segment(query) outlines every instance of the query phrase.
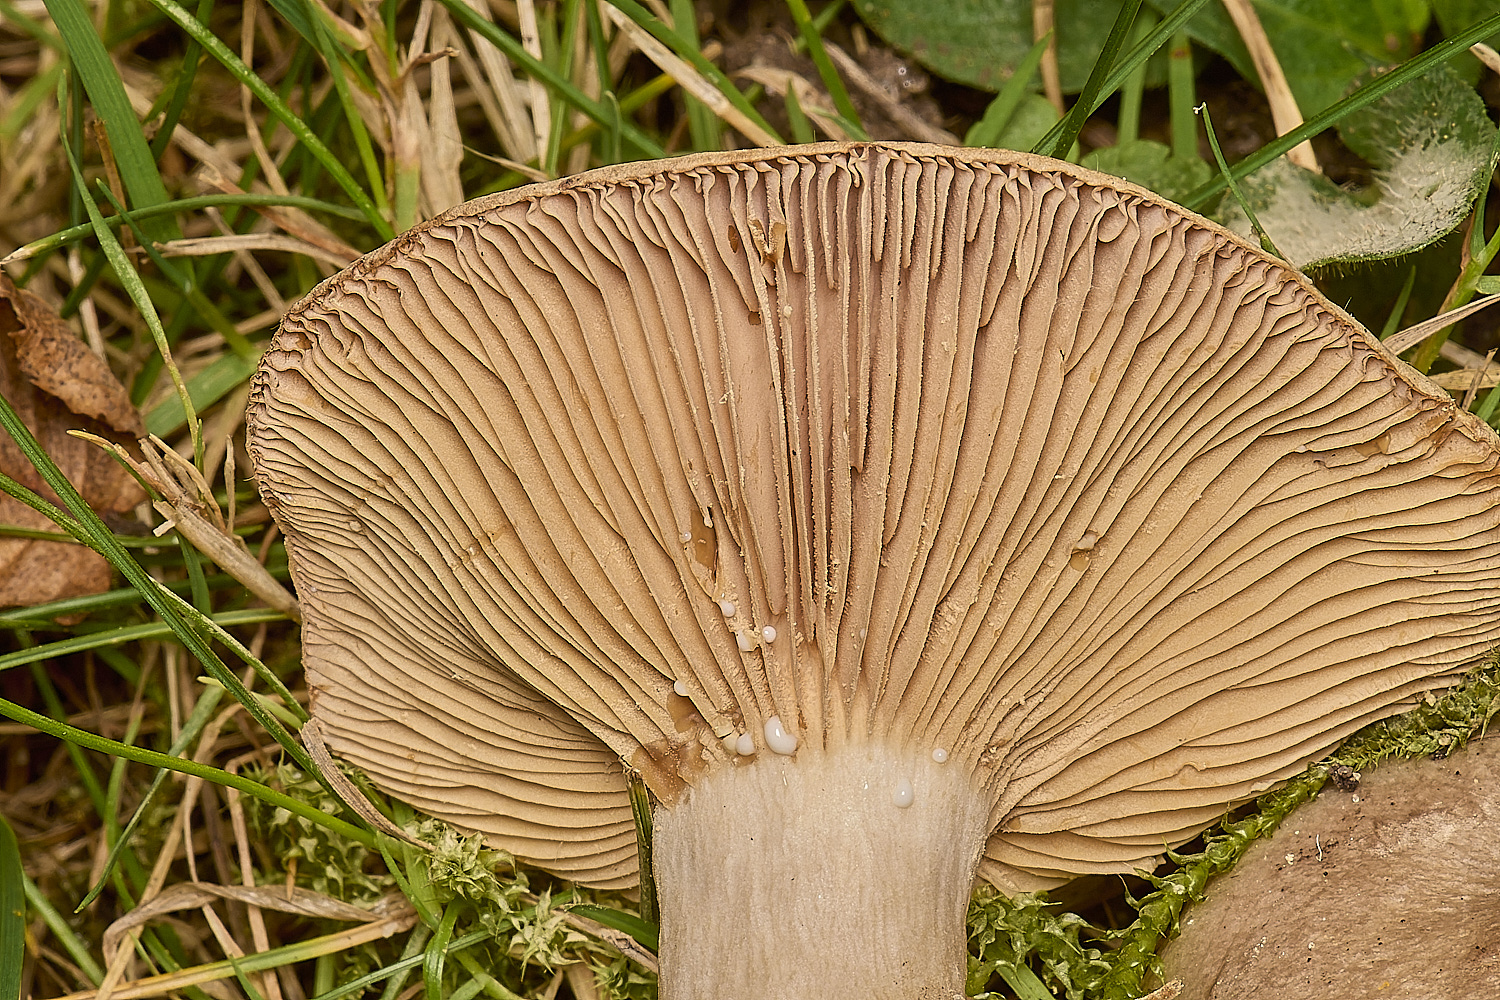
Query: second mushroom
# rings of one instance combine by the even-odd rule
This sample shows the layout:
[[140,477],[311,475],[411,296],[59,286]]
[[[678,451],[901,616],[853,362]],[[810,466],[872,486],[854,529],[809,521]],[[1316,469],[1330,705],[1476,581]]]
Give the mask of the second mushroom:
[[1500,637],[1500,441],[1294,273],[1227,232],[1124,182],[1056,162],[1000,151],[864,143],[726,153],[611,168],[462,205],[328,280],[288,315],[254,383],[250,440],[263,492],[285,533],[305,617],[305,661],[329,744],[390,792],[565,877],[600,887],[632,884],[637,861],[624,770],[637,770],[654,795],[663,1000],[954,997],[964,985],[964,911],[976,875],[1010,890],[1142,867],[1363,725],[1451,679]]

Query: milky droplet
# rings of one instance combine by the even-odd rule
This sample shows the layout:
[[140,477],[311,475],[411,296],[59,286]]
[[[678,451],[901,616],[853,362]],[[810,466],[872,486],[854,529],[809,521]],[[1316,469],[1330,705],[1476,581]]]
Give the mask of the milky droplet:
[[790,755],[795,752],[798,744],[797,737],[785,729],[779,717],[773,715],[764,722],[764,734],[767,745],[773,752],[783,755]]

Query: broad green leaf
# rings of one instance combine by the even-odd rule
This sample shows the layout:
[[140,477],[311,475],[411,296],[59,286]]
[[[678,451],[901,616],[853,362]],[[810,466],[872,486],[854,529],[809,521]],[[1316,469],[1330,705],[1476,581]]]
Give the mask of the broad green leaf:
[[[855,8],[865,23],[887,42],[945,78],[984,90],[998,91],[1013,74],[1033,44],[1032,0],[925,0],[920,4],[903,0],[854,0]],[[1064,92],[1075,93],[1082,89],[1120,8],[1120,0],[1056,0],[1055,15],[1060,79]]]
[[1209,164],[1199,158],[1174,156],[1168,145],[1148,139],[1139,140],[1097,150],[1082,159],[1082,165],[1118,176],[1147,188],[1171,200],[1177,201],[1209,179],[1212,173]]
[[[1432,12],[1445,35],[1451,35],[1482,19],[1495,13],[1495,0],[1430,0]],[[1487,39],[1492,44],[1500,40],[1500,34]]]
[[[1413,54],[1428,20],[1425,5],[1404,0],[1256,0],[1253,4],[1304,117],[1336,103],[1348,90],[1351,81],[1375,64],[1402,60]],[[1207,5],[1187,26],[1192,39],[1223,55],[1247,81],[1258,82],[1256,71],[1241,38],[1220,2]],[[1148,0],[1159,10],[1166,12],[1175,5],[1171,0]],[[1484,13],[1494,13],[1493,0],[1473,0],[1476,4],[1488,6]],[[1478,19],[1477,15],[1458,27]]]
[[[1433,15],[1444,35],[1452,35],[1494,13],[1496,9],[1495,0],[1430,0]],[[1454,61],[1453,66],[1466,81],[1473,83],[1480,78],[1483,67],[1477,58],[1466,53]],[[1492,46],[1500,45],[1500,33],[1483,40]]]
[[[1446,67],[1440,67],[1347,116],[1338,128],[1345,145],[1375,167],[1374,182],[1366,191],[1348,192],[1280,158],[1242,181],[1245,194],[1264,228],[1293,265],[1304,268],[1326,263],[1381,259],[1417,250],[1435,241],[1462,223],[1496,163],[1497,134],[1478,95]],[[1249,233],[1248,221],[1236,205],[1222,208],[1224,223],[1241,234]]]

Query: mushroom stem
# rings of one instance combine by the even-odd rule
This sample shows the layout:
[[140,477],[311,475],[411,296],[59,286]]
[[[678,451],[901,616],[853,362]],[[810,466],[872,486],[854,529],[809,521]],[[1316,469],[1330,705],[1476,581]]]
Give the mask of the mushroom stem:
[[962,995],[966,969],[965,915],[978,860],[989,828],[990,808],[961,763],[936,764],[930,756],[867,745],[822,753],[805,747],[792,759],[761,752],[755,760],[711,774],[674,808],[657,810],[653,846],[661,923],[661,1000],[826,1000],[843,996],[874,1000],[943,1000]]

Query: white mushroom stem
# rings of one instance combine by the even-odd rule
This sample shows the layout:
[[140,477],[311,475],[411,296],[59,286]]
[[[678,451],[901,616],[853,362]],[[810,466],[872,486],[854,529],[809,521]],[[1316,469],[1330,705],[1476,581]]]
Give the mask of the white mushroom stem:
[[661,1000],[826,1000],[842,996],[874,1000],[945,1000],[962,995],[966,965],[965,915],[977,864],[989,829],[989,807],[959,762],[937,764],[928,752],[900,752],[873,745],[823,753],[804,748],[793,759],[762,752],[755,760],[711,774],[674,808],[658,810],[654,825],[653,852],[661,921]]

